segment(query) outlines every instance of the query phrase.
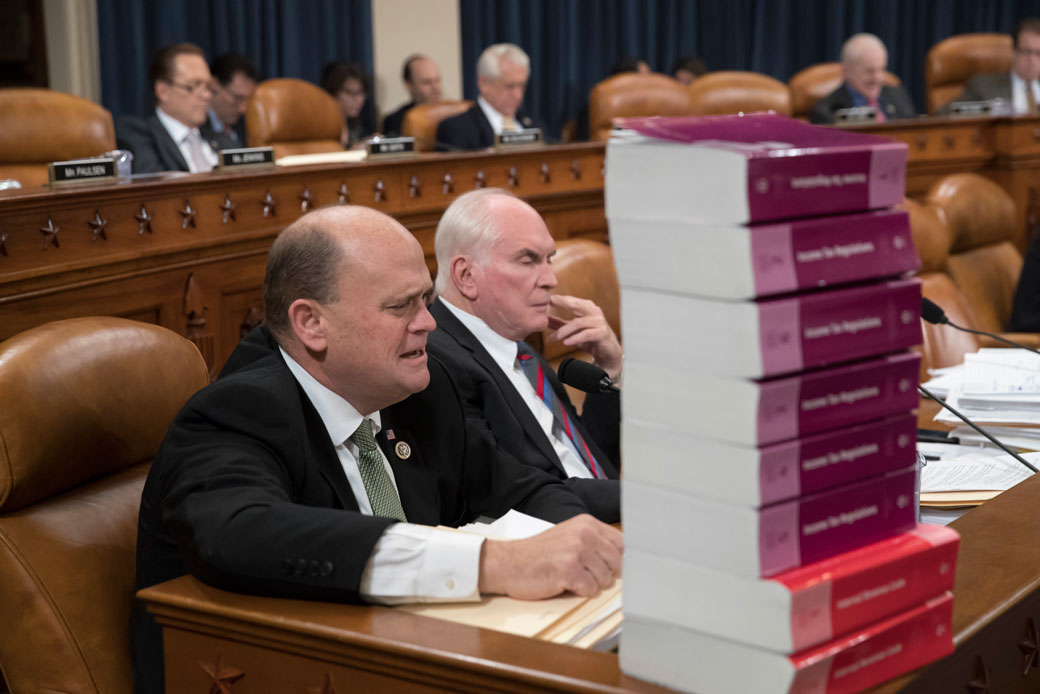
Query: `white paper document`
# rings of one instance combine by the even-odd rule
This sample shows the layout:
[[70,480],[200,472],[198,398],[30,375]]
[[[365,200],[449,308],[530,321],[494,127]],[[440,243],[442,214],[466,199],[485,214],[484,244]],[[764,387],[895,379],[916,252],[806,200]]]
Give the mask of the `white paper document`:
[[[921,493],[961,491],[1001,491],[1006,490],[1034,474],[1007,454],[995,455],[987,451],[979,451],[969,454],[928,462],[921,471]],[[1033,465],[1040,464],[1040,453],[1028,453],[1022,456]]]

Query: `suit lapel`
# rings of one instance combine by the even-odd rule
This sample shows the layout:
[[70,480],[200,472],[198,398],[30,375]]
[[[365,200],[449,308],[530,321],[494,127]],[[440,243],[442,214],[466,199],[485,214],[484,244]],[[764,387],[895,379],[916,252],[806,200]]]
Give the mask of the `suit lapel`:
[[495,135],[492,126],[478,104],[473,107],[474,116],[477,125],[482,135],[483,140],[493,145],[495,139]]
[[359,511],[358,504],[335,449],[323,421],[311,402],[286,366],[284,371],[291,382],[300,401],[311,454],[321,475],[332,489],[341,507],[347,510]]
[[513,384],[473,334],[437,299],[431,310],[438,325],[438,329],[443,330],[465,349],[473,354],[474,359],[490,376],[506,400],[528,438],[544,456],[562,470],[562,465],[551,443],[524,399],[520,395]]
[[149,117],[148,122],[157,145],[164,164],[169,170],[191,171],[179,148],[172,138],[169,133],[155,115]]
[[438,510],[432,502],[436,495],[430,492],[433,488],[422,453],[408,429],[395,425],[394,416],[384,409],[381,413],[382,428],[375,438],[393,470],[396,485],[408,522],[429,525],[438,525],[440,518]]

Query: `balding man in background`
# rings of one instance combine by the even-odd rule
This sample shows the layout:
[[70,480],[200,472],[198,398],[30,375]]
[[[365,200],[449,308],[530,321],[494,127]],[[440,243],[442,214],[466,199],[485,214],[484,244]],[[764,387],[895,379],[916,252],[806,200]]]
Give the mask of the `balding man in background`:
[[914,105],[908,93],[900,86],[892,86],[883,84],[888,60],[887,49],[877,36],[863,33],[853,36],[846,41],[842,48],[841,61],[843,83],[829,95],[817,102],[810,114],[810,121],[821,125],[835,122],[835,112],[844,109],[869,106],[876,109],[878,122],[916,117]]
[[[487,432],[467,421],[450,377],[426,352],[426,337],[435,326],[427,307],[433,288],[419,242],[403,227],[382,213],[364,207],[334,207],[304,215],[281,233],[270,250],[265,281],[266,326],[250,335],[231,358],[235,366],[190,399],[172,425],[150,471],[142,497],[138,532],[137,585],[140,589],[187,573],[223,589],[266,595],[349,602],[459,601],[496,593],[536,600],[570,590],[586,596],[611,583],[621,566],[621,533],[583,513],[586,507],[556,479],[517,462],[498,458]],[[528,540],[496,541],[430,526],[464,524],[482,516],[497,517],[513,507],[562,524]],[[135,667],[138,693],[162,691],[162,654],[160,629],[139,604],[135,613]]]
[[[551,264],[556,246],[542,218],[530,205],[503,190],[489,188],[466,193],[452,202],[437,227],[435,242],[438,264],[437,299],[430,308],[439,326],[429,337],[429,351],[449,369],[473,415],[482,419],[505,451],[528,465],[558,477],[574,491],[596,517],[607,522],[619,521],[619,393],[589,393],[580,417],[552,368],[524,340],[526,336],[551,326],[561,342],[588,352],[612,379],[618,380],[622,364],[622,347],[601,310],[592,301],[551,293],[557,282]],[[568,321],[548,314],[551,305],[574,316]]]
[[428,57],[420,54],[413,54],[406,59],[402,69],[402,81],[411,98],[409,102],[384,118],[382,130],[382,134],[389,137],[400,136],[404,118],[408,111],[415,106],[426,103],[438,103],[442,97],[442,79],[438,64]]
[[476,106],[461,114],[443,121],[438,125],[436,141],[444,149],[479,149],[493,146],[496,134],[531,126],[531,119],[520,112],[530,72],[530,62],[526,53],[515,44],[503,43],[493,45],[484,50],[477,62],[477,82],[479,93]]

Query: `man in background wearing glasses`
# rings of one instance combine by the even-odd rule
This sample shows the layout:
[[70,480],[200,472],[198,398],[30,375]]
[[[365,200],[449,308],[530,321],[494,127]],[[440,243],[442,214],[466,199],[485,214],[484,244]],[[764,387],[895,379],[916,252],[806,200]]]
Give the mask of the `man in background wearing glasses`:
[[1040,114],[1040,82],[1040,19],[1029,18],[1020,21],[1012,37],[1014,53],[1011,71],[982,74],[972,77],[966,84],[964,90],[953,102],[981,101],[998,98],[1005,100],[1011,107],[1012,112],[1016,114]]
[[219,141],[218,135],[224,133],[235,147],[247,147],[244,116],[249,102],[257,86],[258,75],[253,63],[243,55],[231,52],[218,56],[210,62],[211,79],[209,84],[211,92],[210,105],[205,123],[200,126],[200,132],[208,142]]
[[148,173],[166,171],[208,172],[217,165],[217,150],[234,146],[224,133],[219,133],[211,144],[200,132],[199,127],[206,123],[211,96],[211,75],[202,50],[193,44],[182,43],[168,45],[159,49],[152,60],[149,70],[149,80],[153,87],[156,104],[155,113],[145,118],[122,117],[116,129],[118,147],[132,151],[134,156],[133,173]]

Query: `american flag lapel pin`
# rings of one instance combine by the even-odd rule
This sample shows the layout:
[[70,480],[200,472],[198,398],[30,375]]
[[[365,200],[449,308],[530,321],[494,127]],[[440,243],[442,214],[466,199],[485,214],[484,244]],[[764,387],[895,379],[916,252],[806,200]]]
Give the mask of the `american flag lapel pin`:
[[395,440],[395,435],[393,429],[387,429],[386,433],[387,441],[391,441]]

